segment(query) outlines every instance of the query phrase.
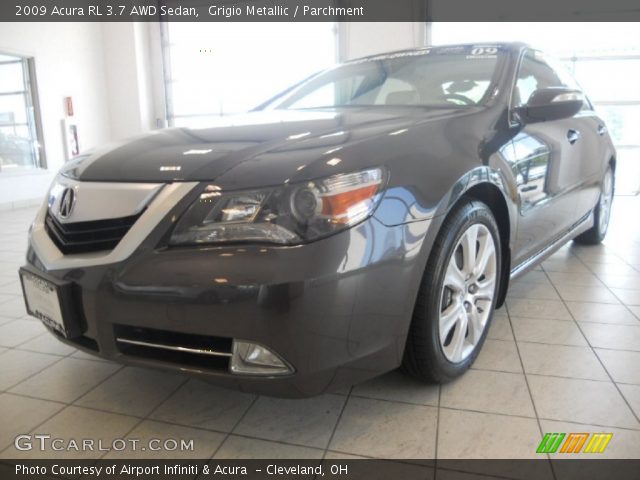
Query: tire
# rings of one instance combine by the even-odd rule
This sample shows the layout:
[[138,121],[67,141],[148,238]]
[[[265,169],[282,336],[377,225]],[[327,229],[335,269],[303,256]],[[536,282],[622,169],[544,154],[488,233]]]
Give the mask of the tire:
[[[499,231],[494,216],[487,205],[479,201],[469,199],[460,204],[452,211],[444,222],[433,246],[420,287],[408,336],[403,359],[403,369],[412,376],[429,383],[446,383],[463,374],[474,362],[483,344],[491,322],[500,286],[501,251]],[[482,252],[487,253],[486,268],[479,274],[469,274],[469,265],[477,267]],[[471,244],[478,255],[472,262]],[[476,242],[472,241],[474,231]],[[491,255],[490,246],[494,249]]]
[[598,202],[594,210],[594,225],[588,230],[578,236],[573,240],[577,243],[587,245],[595,245],[601,243],[604,239],[608,230],[615,187],[615,178],[613,169],[610,165],[606,171],[602,182],[601,191]]

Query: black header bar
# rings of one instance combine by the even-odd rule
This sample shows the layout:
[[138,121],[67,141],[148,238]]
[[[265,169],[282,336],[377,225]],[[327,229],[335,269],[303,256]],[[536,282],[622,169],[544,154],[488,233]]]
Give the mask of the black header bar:
[[162,479],[173,480],[214,479],[218,478],[252,480],[318,480],[425,480],[435,478],[468,478],[542,480],[637,480],[640,460],[570,459],[548,459],[542,454],[540,459],[522,460],[420,460],[413,459],[381,460],[368,459],[364,460],[231,460],[199,459],[127,460],[119,459],[105,460],[17,460],[13,459],[0,460],[0,476],[3,480],[32,479],[77,478],[103,480],[157,480]]
[[340,21],[401,22],[452,21],[640,21],[640,5],[637,0],[521,0],[171,0],[1,0],[0,5],[0,22],[12,22],[57,21],[61,22],[90,21],[112,22],[135,21],[241,22],[262,21],[331,22]]

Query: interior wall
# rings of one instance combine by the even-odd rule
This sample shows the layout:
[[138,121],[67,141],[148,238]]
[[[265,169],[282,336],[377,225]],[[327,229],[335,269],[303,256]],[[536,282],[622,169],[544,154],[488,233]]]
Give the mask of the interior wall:
[[340,61],[348,60],[369,55],[397,50],[413,48],[426,45],[427,34],[425,22],[345,22],[339,24],[339,39]]
[[112,140],[119,140],[145,132],[155,127],[154,99],[152,93],[151,78],[153,74],[151,67],[149,37],[149,24],[144,22],[114,22],[103,24],[104,60],[106,68],[107,94],[109,99],[110,129]]
[[99,23],[34,23],[0,23],[0,51],[34,57],[47,165],[47,169],[25,173],[0,173],[0,208],[4,209],[33,203],[41,200],[54,174],[64,162],[65,151],[61,121],[64,117],[64,97],[72,95],[81,151],[108,141],[110,137],[108,102],[105,94],[106,86],[102,44],[102,31]]
[[106,143],[142,133],[156,127],[157,108],[163,109],[162,100],[156,91],[153,78],[162,75],[161,66],[154,57],[160,51],[151,47],[150,42],[154,40],[151,24],[127,22],[101,23],[4,23],[0,29],[0,51],[34,57],[47,166],[46,169],[15,173],[0,172],[0,209],[16,208],[41,202],[44,195],[56,172],[65,161],[63,133],[61,122],[64,117],[64,96],[72,96],[81,152]]

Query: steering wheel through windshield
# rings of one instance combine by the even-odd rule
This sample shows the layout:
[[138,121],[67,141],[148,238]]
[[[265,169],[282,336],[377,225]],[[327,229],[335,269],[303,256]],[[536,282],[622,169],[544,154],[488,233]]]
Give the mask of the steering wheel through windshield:
[[475,105],[475,102],[471,99],[461,94],[455,93],[447,93],[442,96],[442,98],[448,101],[449,101],[453,100],[455,104],[456,103],[466,105]]

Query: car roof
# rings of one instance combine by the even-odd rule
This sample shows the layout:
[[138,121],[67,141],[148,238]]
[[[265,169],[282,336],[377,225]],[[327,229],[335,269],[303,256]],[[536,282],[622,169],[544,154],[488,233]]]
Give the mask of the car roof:
[[363,61],[388,58],[396,56],[409,55],[413,53],[417,53],[429,50],[446,50],[458,48],[489,47],[497,47],[503,50],[517,52],[525,48],[530,48],[529,44],[522,42],[475,42],[471,43],[450,44],[427,46],[417,48],[403,49],[369,55],[353,59],[343,62],[345,64],[362,62]]

